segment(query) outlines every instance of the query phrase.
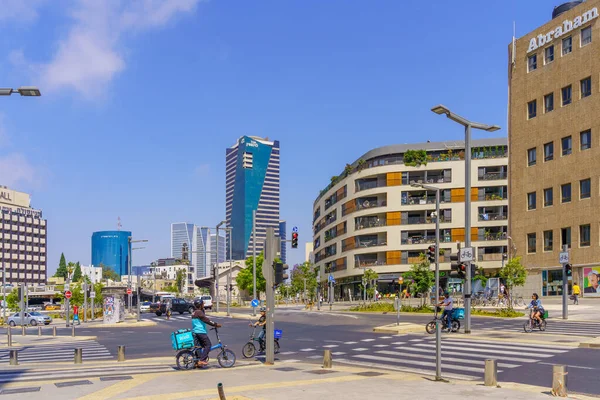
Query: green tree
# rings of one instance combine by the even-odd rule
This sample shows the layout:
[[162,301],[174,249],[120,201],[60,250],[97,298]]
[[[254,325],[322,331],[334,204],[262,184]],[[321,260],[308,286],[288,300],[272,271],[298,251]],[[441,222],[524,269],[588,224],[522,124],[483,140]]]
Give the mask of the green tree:
[[[11,310],[15,311],[19,309],[20,298],[19,297],[18,292],[18,288],[14,288],[11,292],[6,295],[6,301],[8,309]],[[27,300],[27,296],[26,296],[24,301],[26,302]]]
[[54,275],[54,277],[61,277],[65,279],[67,278],[67,267],[66,260],[64,254],[65,253],[61,253],[61,256],[58,269],[57,270]]
[[420,293],[422,296],[422,305],[426,301],[427,295],[430,289],[434,284],[435,277],[434,272],[430,269],[430,264],[425,255],[421,253],[420,258],[421,262],[412,265],[409,272],[404,277],[406,281],[408,279],[413,281],[411,288],[412,292]]
[[290,292],[295,295],[297,293],[304,293],[305,285],[305,279],[306,281],[306,294],[311,300],[316,296],[317,280],[317,269],[309,262],[304,262],[304,263],[295,265],[291,273],[290,288]]
[[176,275],[176,288],[178,289],[178,293],[183,293],[184,286],[187,275],[187,272],[182,269],[178,269]]
[[78,261],[75,265],[72,280],[74,282],[79,282],[82,278],[82,274],[81,267],[79,262]]
[[378,278],[378,273],[371,269],[365,269],[362,279],[363,285],[362,283],[361,288],[363,292],[366,287],[366,294],[368,299],[373,299],[375,292],[376,283],[375,283]]
[[111,268],[102,264],[99,265],[102,267],[102,279],[106,280],[119,281],[120,279],[119,275]]
[[[240,290],[244,290],[249,293],[253,293],[253,257],[248,257],[245,262],[246,268],[240,270],[236,278],[236,282]],[[262,266],[264,259],[264,254],[262,251],[256,258],[256,271],[257,293],[257,297],[261,298],[260,297],[260,292],[265,292],[266,286],[266,282],[263,276],[262,271]]]
[[68,262],[67,267],[67,276],[71,278],[70,281],[73,282],[74,282],[73,278],[74,272],[76,268],[77,264],[72,262]]
[[508,297],[509,302],[508,305],[509,309],[513,310],[512,299],[512,289],[515,287],[524,285],[526,281],[527,275],[527,271],[521,263],[521,257],[516,257],[510,259],[499,272],[499,277],[503,280],[505,284],[508,289],[509,296]]

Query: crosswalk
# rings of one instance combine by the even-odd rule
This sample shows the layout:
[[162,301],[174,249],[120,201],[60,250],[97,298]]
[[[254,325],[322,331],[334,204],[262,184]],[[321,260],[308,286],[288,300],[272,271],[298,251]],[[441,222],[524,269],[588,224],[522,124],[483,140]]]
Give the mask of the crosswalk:
[[[415,338],[411,336],[398,335],[363,339],[356,342],[344,342],[337,345],[307,347],[296,352],[292,351],[280,353],[283,363],[308,361],[314,362],[323,358],[323,350],[330,349],[336,363],[417,373],[427,375],[434,375],[436,366],[435,359],[436,346],[434,337]],[[537,344],[525,344],[478,340],[469,340],[449,337],[442,340],[442,370],[445,377],[466,380],[477,380],[483,378],[485,359],[496,359],[499,373],[526,365],[548,360],[572,349],[554,344],[549,345]]]
[[[106,347],[94,340],[87,340],[85,341],[80,341],[64,342],[56,344],[44,345],[37,345],[33,347],[17,347],[13,349],[18,350],[18,360],[19,364],[30,363],[59,362],[72,361],[74,358],[74,348],[82,348],[82,357],[83,361],[114,359],[114,357]],[[0,365],[4,365],[9,364],[10,360],[9,349],[2,349],[0,352]]]
[[[600,336],[600,323],[596,322],[584,322],[552,320],[547,320],[546,332],[550,334],[567,335],[594,337]],[[502,325],[500,326],[497,321],[493,320],[482,322],[475,322],[472,329],[476,329],[485,331],[512,332],[523,332],[523,326],[526,321],[525,319],[520,319],[511,321],[505,320],[502,321]]]

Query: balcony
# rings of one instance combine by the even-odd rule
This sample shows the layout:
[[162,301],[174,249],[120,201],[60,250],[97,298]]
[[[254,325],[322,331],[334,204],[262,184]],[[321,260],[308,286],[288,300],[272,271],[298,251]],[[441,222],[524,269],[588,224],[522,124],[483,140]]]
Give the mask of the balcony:
[[382,187],[386,187],[387,183],[385,179],[380,180],[377,178],[369,178],[365,179],[357,179],[355,182],[355,191],[357,192],[375,188]]
[[[415,211],[403,212],[401,217],[402,225],[428,224],[435,223],[435,218],[430,217],[433,211]],[[440,210],[441,215],[440,219],[440,223],[448,223],[452,221],[451,210]]]
[[478,188],[478,201],[490,201],[507,200],[507,190],[505,186],[503,187],[498,187]]
[[371,217],[360,217],[355,219],[355,230],[359,230],[377,227],[387,226],[387,221],[385,218]]
[[485,213],[483,214],[479,214],[478,219],[480,221],[488,221],[507,220],[508,218],[508,214],[490,213]]
[[387,206],[387,202],[386,200],[382,200],[378,201],[377,199],[357,199],[356,202],[356,209],[358,210],[374,208],[381,207],[385,207]]
[[358,268],[364,268],[376,266],[383,266],[387,265],[387,262],[383,260],[359,260],[355,261],[355,263]]
[[502,261],[502,253],[492,253],[488,254],[482,254],[478,255],[478,261]]
[[500,180],[507,179],[507,172],[488,172],[490,173],[485,173],[484,175],[479,177],[479,180],[485,181]]
[[507,232],[503,232],[499,231],[501,232],[487,232],[483,234],[478,235],[477,240],[480,241],[490,241],[507,240]]

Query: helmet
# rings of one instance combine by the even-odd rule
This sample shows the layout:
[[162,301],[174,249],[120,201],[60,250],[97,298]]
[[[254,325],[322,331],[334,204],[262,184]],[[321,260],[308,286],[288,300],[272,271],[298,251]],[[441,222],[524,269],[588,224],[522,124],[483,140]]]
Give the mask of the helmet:
[[266,308],[265,307],[261,307],[259,311],[262,312],[266,312]]
[[445,297],[448,297],[449,296],[449,292],[447,291],[445,291],[444,294]]
[[196,309],[202,308],[201,307],[203,304],[203,300],[201,299],[196,299],[193,304]]

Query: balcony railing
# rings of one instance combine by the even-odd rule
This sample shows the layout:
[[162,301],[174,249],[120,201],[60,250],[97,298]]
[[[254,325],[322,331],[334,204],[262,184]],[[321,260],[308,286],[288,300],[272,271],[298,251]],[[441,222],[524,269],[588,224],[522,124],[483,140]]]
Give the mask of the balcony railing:
[[506,240],[507,238],[507,233],[505,232],[498,232],[496,233],[489,233],[481,235],[478,235],[478,240],[481,241],[489,241]]
[[365,200],[363,201],[357,200],[356,208],[357,210],[373,208],[379,207],[383,207],[387,206],[387,201],[385,200],[377,201],[373,201]]
[[387,265],[387,262],[385,261],[369,260],[365,260],[367,261],[363,261],[357,262],[358,267],[361,268],[373,266],[383,266]]
[[488,172],[490,173],[485,173],[483,176],[479,177],[479,180],[487,181],[492,180],[498,180],[507,179],[507,172]]
[[493,253],[489,254],[480,254],[478,257],[478,261],[502,261],[502,253]]
[[348,230],[345,229],[337,231],[335,235],[328,234],[326,231],[325,235],[325,242],[327,242],[333,239],[346,233],[347,231]]
[[479,214],[479,221],[488,221],[503,220],[507,220],[508,216],[508,214],[493,213],[482,213],[484,214]]
[[435,201],[435,197],[429,197],[425,198],[421,197],[408,197],[407,199],[403,199],[402,201],[402,205],[408,205],[429,204],[435,204],[436,200]]
[[[426,224],[435,223],[435,219],[433,219],[430,217],[408,217],[408,219],[406,223],[407,225],[422,224]],[[443,217],[443,215],[440,219],[440,223],[448,223],[452,221],[451,217]]]
[[506,194],[494,193],[479,193],[478,197],[478,201],[491,201],[504,200],[508,199]]
[[355,230],[368,229],[366,228],[380,227],[387,226],[387,221],[385,220],[374,220],[370,221],[365,221],[357,222],[357,224],[355,228]]
[[385,185],[382,181],[381,185],[378,181],[370,181],[368,182],[357,182],[356,185],[356,192],[375,188],[380,187],[384,187]]

